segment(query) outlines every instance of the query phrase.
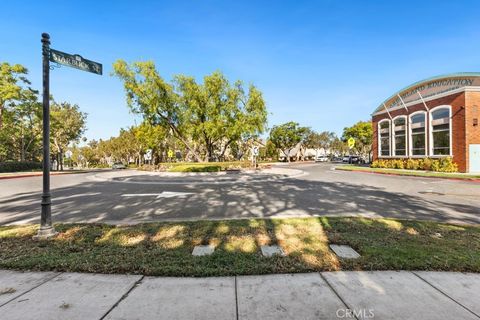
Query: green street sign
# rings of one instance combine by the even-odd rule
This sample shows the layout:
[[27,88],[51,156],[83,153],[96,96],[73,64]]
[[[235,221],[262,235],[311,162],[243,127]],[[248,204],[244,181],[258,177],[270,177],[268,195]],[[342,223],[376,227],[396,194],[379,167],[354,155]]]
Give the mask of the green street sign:
[[350,137],[347,142],[348,144],[348,146],[351,150],[355,145],[355,139],[352,137]]
[[89,60],[85,59],[78,54],[74,54],[74,55],[62,52],[54,49],[50,49],[49,61],[57,63],[67,66],[79,69],[85,71],[97,74],[102,75],[102,64]]

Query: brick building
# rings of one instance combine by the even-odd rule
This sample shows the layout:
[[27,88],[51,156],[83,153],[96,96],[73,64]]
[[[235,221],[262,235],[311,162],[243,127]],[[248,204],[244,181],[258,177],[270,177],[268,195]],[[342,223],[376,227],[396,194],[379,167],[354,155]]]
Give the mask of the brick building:
[[372,120],[374,133],[373,154],[374,160],[381,159],[424,158],[422,157],[438,158],[450,156],[457,164],[460,172],[480,173],[480,73],[457,73],[432,78],[417,82],[399,91],[383,102],[372,114]]

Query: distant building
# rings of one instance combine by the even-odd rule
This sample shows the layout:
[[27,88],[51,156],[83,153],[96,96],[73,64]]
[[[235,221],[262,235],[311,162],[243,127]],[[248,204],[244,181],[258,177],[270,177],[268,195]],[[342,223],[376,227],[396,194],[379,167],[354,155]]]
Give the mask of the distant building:
[[374,134],[373,153],[374,160],[378,159],[405,158],[421,158],[428,157],[433,158],[452,157],[461,172],[480,172],[480,127],[479,123],[480,113],[480,73],[457,73],[432,78],[417,82],[399,91],[383,102],[372,114],[372,118]]
[[[330,154],[330,149],[319,148],[321,149],[305,148],[300,141],[294,148],[293,148],[288,152],[288,156],[289,156],[291,161],[308,160],[314,160],[316,156],[322,156]],[[284,161],[288,158],[284,151],[280,150],[279,153],[279,160]]]

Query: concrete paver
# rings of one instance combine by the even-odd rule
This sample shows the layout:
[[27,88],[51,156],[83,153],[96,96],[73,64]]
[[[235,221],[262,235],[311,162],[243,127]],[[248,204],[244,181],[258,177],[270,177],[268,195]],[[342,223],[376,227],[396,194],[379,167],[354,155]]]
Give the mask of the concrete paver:
[[419,276],[454,300],[461,304],[476,314],[480,319],[480,275],[471,273],[445,272],[414,272]]
[[205,278],[161,278],[147,277],[142,280],[140,285],[130,292],[128,296],[123,300],[119,304],[105,319],[156,319],[154,320],[167,319],[172,320],[177,319],[181,320],[186,319],[208,320],[213,319],[236,319],[235,284],[235,277]]
[[360,257],[360,253],[359,255],[354,249],[347,245],[337,245],[332,244],[330,247],[335,253],[335,254],[341,258],[350,259],[356,259]]
[[287,319],[338,319],[337,314],[338,310],[345,309],[345,305],[341,301],[320,276],[317,272],[308,274],[293,274],[258,276],[243,276],[237,277],[237,292],[239,319],[260,319],[265,320],[270,319],[274,320]]
[[359,319],[371,319],[373,314],[374,319],[390,319],[415,320],[419,319],[426,320],[449,319],[479,319],[477,317],[410,272],[397,272],[393,271],[377,272],[357,272],[330,272],[322,273],[334,289],[343,299],[351,311],[357,314]]
[[265,257],[271,257],[275,255],[284,256],[285,256],[285,254],[283,250],[280,246],[276,245],[272,245],[270,246],[266,245],[262,245],[261,248],[262,255]]
[[100,319],[142,276],[118,275],[82,274],[78,273],[64,273],[47,282],[1,307],[0,312],[2,320],[10,320],[17,319],[21,320],[34,319],[67,319],[71,320],[80,319]]
[[0,270],[0,306],[13,299],[36,287],[58,275],[58,273],[50,272],[21,272],[6,270]]
[[214,253],[215,247],[216,246],[210,245],[197,245],[199,246],[195,246],[192,253],[193,256],[201,256],[210,255]]

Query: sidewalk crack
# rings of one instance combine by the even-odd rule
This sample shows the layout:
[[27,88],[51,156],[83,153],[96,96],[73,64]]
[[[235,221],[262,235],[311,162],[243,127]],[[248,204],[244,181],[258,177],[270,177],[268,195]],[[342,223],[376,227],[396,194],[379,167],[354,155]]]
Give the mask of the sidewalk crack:
[[[346,302],[334,288],[326,278],[320,271],[319,273],[320,277],[325,281],[328,286],[334,293],[344,305],[347,309],[352,310],[354,309],[346,303]],[[354,314],[353,313],[354,318],[358,320],[360,319]]]
[[60,272],[47,279],[46,279],[37,285],[22,293],[17,296],[16,296],[11,299],[0,305],[0,308],[26,294],[37,288],[46,283],[57,277],[63,273],[64,272]]
[[237,276],[234,276],[235,292],[235,300],[236,314],[236,318],[237,320],[239,319],[238,304],[238,297],[237,280]]
[[98,320],[103,320],[108,314],[120,304],[120,302],[124,300],[142,281],[145,277],[145,275],[142,275],[127,291],[126,293],[122,295],[118,301]]
[[462,307],[469,312],[478,318],[480,318],[480,315],[477,314],[473,311],[459,302],[457,301],[439,288],[434,285],[425,279],[420,276],[420,275],[413,271],[410,272],[413,274],[430,286],[438,291],[446,297],[453,301],[457,304]]

